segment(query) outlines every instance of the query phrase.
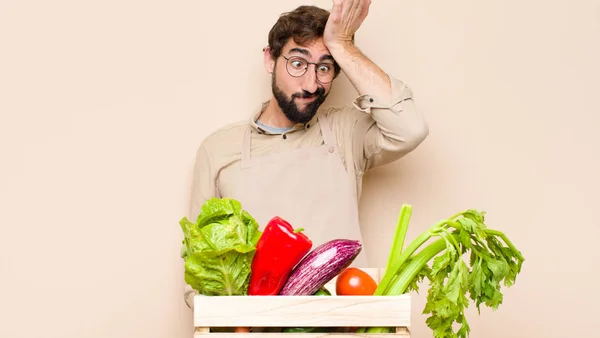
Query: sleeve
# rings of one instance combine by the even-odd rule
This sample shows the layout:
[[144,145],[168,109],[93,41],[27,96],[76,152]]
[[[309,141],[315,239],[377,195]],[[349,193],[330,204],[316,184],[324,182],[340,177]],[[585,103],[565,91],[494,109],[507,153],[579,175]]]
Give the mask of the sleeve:
[[185,303],[189,308],[193,309],[194,307],[194,297],[199,293],[187,284],[185,284],[184,289],[184,299]]
[[[193,172],[190,197],[189,215],[188,219],[193,222],[196,220],[205,201],[214,196],[216,196],[216,179],[213,173],[215,171],[212,167],[211,159],[204,143],[197,150],[195,163]],[[187,306],[193,309],[193,302],[194,296],[199,293],[186,283],[185,283],[183,292],[184,300]]]
[[209,154],[204,143],[197,150],[191,185],[189,213],[189,218],[192,222],[196,220],[205,201],[217,195],[216,183],[216,179]]
[[358,96],[353,104],[356,109],[368,113],[361,116],[355,123],[353,132],[355,140],[354,157],[357,170],[363,172],[375,167],[383,165],[394,161],[409,153],[425,140],[429,133],[429,128],[424,118],[416,108],[414,103],[412,91],[400,80],[390,77],[391,87],[391,100],[387,101],[368,94]]

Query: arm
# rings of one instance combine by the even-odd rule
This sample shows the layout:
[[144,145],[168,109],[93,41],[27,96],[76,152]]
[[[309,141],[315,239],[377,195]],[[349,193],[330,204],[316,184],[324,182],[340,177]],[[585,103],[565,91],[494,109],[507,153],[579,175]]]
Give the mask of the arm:
[[189,213],[188,217],[190,221],[194,222],[197,218],[204,202],[217,194],[215,180],[216,182],[216,177],[213,172],[211,165],[211,160],[204,143],[197,150],[193,174],[191,188],[189,209]]
[[328,48],[335,60],[340,66],[349,80],[360,95],[367,94],[367,93],[377,97],[385,102],[389,102],[391,98],[391,84],[390,79],[386,73],[368,58],[353,44],[345,43],[341,44],[331,45]]
[[[216,195],[215,177],[211,168],[211,162],[210,157],[203,143],[197,150],[192,180],[190,198],[189,211],[188,218],[191,222],[195,222],[199,214],[203,204],[206,200]],[[193,301],[194,297],[198,292],[185,283],[183,292],[184,300],[187,306],[193,309]]]
[[353,104],[359,110],[370,113],[360,118],[354,127],[353,132],[357,147],[355,154],[357,170],[364,171],[370,168],[391,162],[403,156],[414,149],[425,139],[429,132],[427,124],[423,118],[415,108],[411,90],[399,80],[392,78],[362,53],[353,43],[353,36],[366,17],[371,1],[367,0],[333,0],[333,6],[330,17],[324,32],[324,42],[333,56],[357,91],[360,97]]
[[364,172],[372,168],[392,162],[404,156],[421,144],[428,135],[429,129],[426,122],[415,106],[411,90],[399,80],[390,76],[391,90],[391,100],[386,101],[367,94],[359,96],[353,103],[358,110],[371,113],[365,114],[358,119],[352,131],[353,138],[355,142],[354,158],[357,170]]
[[335,60],[340,66],[359,94],[368,94],[373,95],[388,102],[391,98],[391,86],[389,76],[362,53],[353,43],[353,36],[368,14],[368,10],[371,2],[370,0],[333,0],[333,7],[323,35],[324,42]]

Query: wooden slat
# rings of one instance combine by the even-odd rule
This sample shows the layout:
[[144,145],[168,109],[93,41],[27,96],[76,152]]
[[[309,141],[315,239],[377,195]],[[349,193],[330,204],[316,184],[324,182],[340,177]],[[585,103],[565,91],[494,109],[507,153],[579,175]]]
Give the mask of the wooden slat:
[[409,295],[393,296],[226,296],[207,296],[197,295],[194,299],[194,326],[199,327],[315,327],[355,327],[368,326],[372,327],[387,326],[391,327],[410,326],[411,312],[411,299]]
[[335,338],[354,338],[361,337],[378,338],[382,337],[397,338],[411,338],[409,331],[402,333],[376,334],[366,334],[344,333],[198,333],[194,334],[194,338],[206,338],[211,337],[220,338],[224,337],[241,338],[257,338],[257,336],[264,338],[320,338],[324,337]]

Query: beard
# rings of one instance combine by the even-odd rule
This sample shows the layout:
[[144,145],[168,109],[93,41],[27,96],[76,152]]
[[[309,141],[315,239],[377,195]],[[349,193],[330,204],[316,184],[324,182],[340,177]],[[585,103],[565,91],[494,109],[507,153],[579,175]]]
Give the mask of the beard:
[[[273,72],[272,83],[272,88],[273,94],[279,106],[284,114],[291,122],[304,124],[310,121],[314,117],[322,103],[326,100],[327,95],[323,87],[318,87],[316,91],[312,93],[305,91],[301,93],[294,93],[289,99],[285,94],[278,86],[276,82],[275,74]],[[306,105],[303,111],[300,111],[295,101],[296,98],[310,98],[312,97],[316,97],[313,101]]]

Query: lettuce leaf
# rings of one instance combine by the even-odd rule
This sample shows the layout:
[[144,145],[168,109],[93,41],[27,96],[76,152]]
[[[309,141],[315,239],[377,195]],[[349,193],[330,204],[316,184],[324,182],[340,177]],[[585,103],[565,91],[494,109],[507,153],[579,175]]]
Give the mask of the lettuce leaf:
[[229,198],[211,198],[204,203],[195,223],[190,222],[185,216],[179,222],[184,235],[181,257],[185,260],[184,278],[187,283],[201,294],[213,296],[224,295],[247,295],[252,262],[258,240],[262,234],[255,219],[247,212],[243,210],[240,202]]

